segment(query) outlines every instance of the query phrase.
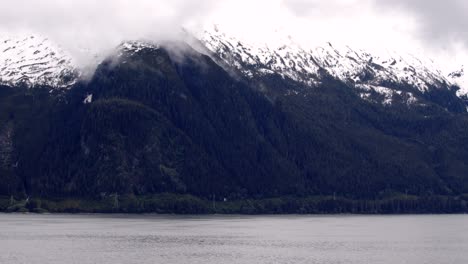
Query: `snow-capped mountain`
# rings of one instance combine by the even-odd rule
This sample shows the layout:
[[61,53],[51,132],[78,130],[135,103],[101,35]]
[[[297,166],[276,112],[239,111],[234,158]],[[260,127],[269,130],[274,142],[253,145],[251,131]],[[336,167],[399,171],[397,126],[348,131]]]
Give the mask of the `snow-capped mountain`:
[[[278,36],[280,44],[262,43],[252,43],[247,40],[234,37],[220,30],[217,26],[204,31],[202,41],[210,51],[218,56],[226,63],[250,78],[274,74],[313,86],[319,85],[324,74],[328,74],[357,89],[363,99],[370,98],[370,92],[374,92],[384,96],[383,104],[391,104],[393,96],[403,96],[410,104],[418,101],[414,93],[425,93],[433,89],[450,89],[453,84],[458,84],[453,77],[446,74],[431,60],[423,60],[409,54],[400,54],[388,51],[382,54],[375,55],[365,51],[345,46],[340,46],[329,43],[315,47],[303,47],[290,37]],[[459,92],[460,97],[464,92]]]
[[[302,45],[286,34],[278,34],[274,43],[253,42],[223,31],[214,26],[195,36],[209,53],[222,61],[223,65],[235,69],[249,79],[275,74],[312,87],[319,86],[327,75],[343,82],[354,89],[364,100],[375,101],[373,95],[378,94],[380,98],[379,102],[389,106],[396,99],[409,104],[419,104],[421,95],[439,89],[453,89],[453,85],[461,87],[457,95],[464,99],[468,93],[463,70],[448,73],[440,69],[436,63],[428,59],[421,59],[409,54],[402,54],[394,52],[372,53],[362,50],[330,43],[312,47]],[[0,83],[12,85],[25,84],[29,86],[44,85],[60,88],[71,87],[78,79],[80,75],[79,68],[74,63],[70,55],[45,37],[35,36],[25,37],[1,37],[0,42]],[[117,56],[123,52],[137,52],[145,47],[160,47],[149,42],[129,41],[121,44],[117,50]]]
[[459,199],[468,192],[468,175],[468,157],[466,100],[457,97],[453,81],[464,76],[462,68],[447,75],[432,63],[419,60],[413,56],[390,53],[386,56],[328,43],[318,47],[300,45],[287,35],[262,44],[236,38],[216,30],[206,32],[201,36],[185,36],[171,42],[133,41],[115,43],[112,53],[99,52],[92,77],[79,72],[85,62],[73,46],[69,56],[45,38],[31,37],[2,42],[1,58],[0,113],[0,195],[9,197],[15,192],[22,197],[26,194],[32,197],[100,197],[104,194],[139,195],[146,197],[162,193],[180,193],[208,199],[213,196],[240,199],[322,195],[327,198],[334,194],[361,199],[385,199],[403,193],[423,197],[423,208],[428,194]]
[[70,56],[64,51],[47,38],[33,35],[17,37],[0,37],[0,83],[12,85],[25,84],[29,86],[40,85],[46,85],[59,88],[70,87],[76,80],[79,74]]
[[[0,84],[9,85],[24,85],[31,87],[42,85],[57,88],[69,88],[79,80],[81,75],[90,74],[87,72],[82,72],[82,68],[77,65],[72,56],[48,38],[36,35],[29,35],[25,36],[5,37],[0,38]],[[114,54],[118,57],[125,53],[128,54],[136,53],[146,47],[157,48],[157,45],[149,42],[135,41],[125,41],[118,46]],[[94,65],[89,68],[94,68],[98,64],[108,55],[106,54],[95,54],[93,60]],[[85,51],[92,54],[91,49]]]

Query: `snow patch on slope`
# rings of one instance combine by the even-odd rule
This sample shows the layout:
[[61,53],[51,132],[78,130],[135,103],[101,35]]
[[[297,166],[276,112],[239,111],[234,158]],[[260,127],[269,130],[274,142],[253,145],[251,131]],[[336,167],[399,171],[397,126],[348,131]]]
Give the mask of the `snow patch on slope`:
[[[393,105],[397,98],[399,102],[403,102],[408,106],[417,104],[421,105],[418,100],[413,93],[404,91],[396,90],[381,86],[365,85],[359,84],[361,85],[356,85],[356,90],[357,88],[359,94],[362,99],[372,102],[380,102],[384,105]],[[372,95],[380,95],[376,97],[381,97],[380,101],[376,101],[375,96]]]
[[158,44],[152,43],[148,41],[125,41],[127,42],[123,42],[120,46],[123,50],[132,52],[137,53],[142,50],[147,48],[156,49],[160,48],[160,46]]
[[87,95],[83,101],[83,104],[88,104],[92,103],[93,99],[93,94],[87,94]]
[[467,99],[468,99],[468,77],[465,73],[464,66],[461,66],[459,70],[453,71],[448,74],[448,77],[451,82],[452,83],[460,88],[457,92],[457,95],[462,98]]
[[45,85],[60,88],[64,88],[69,87],[75,83],[79,75],[70,56],[51,41],[44,37],[33,35],[28,36],[0,37],[0,83],[10,85],[25,84],[29,86],[40,85]]

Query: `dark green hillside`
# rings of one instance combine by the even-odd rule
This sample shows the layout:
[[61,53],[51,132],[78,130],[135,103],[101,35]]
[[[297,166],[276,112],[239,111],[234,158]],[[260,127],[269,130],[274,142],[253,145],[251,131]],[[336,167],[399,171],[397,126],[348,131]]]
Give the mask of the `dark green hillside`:
[[[431,197],[440,202],[440,210],[464,211],[461,198],[468,189],[468,115],[461,113],[458,99],[447,94],[429,95],[425,107],[409,107],[405,105],[384,106],[364,101],[343,83],[330,79],[317,88],[307,88],[291,81],[272,76],[251,82],[233,77],[209,58],[186,47],[178,55],[165,49],[144,48],[135,53],[127,51],[119,59],[102,62],[90,82],[78,84],[70,90],[50,93],[46,86],[32,89],[0,87],[0,195],[9,201],[11,196],[19,200],[29,197],[49,202],[47,210],[64,211],[67,207],[77,211],[85,207],[92,211],[116,211],[149,212],[244,212],[249,213],[310,212],[392,212],[392,208],[405,205],[408,212],[438,211],[428,205]],[[238,201],[217,209],[212,208],[212,199]],[[68,207],[59,203],[68,199],[94,201],[90,203],[69,202]],[[82,103],[88,94],[94,95],[91,104]],[[374,201],[365,210],[359,201]],[[110,206],[103,208],[92,204],[100,201]],[[300,90],[298,94],[282,92],[289,89]]]

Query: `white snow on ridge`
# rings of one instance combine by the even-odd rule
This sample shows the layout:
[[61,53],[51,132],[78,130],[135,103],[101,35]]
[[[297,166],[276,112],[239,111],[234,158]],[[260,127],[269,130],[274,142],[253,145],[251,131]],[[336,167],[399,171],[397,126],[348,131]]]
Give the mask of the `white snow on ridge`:
[[[274,74],[300,82],[312,87],[319,85],[325,74],[334,77],[363,92],[360,96],[366,99],[368,92],[362,87],[366,87],[376,93],[384,94],[386,99],[382,103],[391,104],[391,99],[403,96],[410,103],[414,103],[419,93],[424,93],[431,89],[446,89],[454,84],[461,88],[457,93],[459,97],[468,99],[468,76],[464,74],[463,67],[456,71],[442,71],[439,65],[428,59],[420,59],[412,55],[386,51],[370,52],[330,43],[310,47],[299,44],[290,36],[282,32],[277,32],[275,38],[259,42],[231,35],[215,26],[209,28],[200,35],[196,36],[209,51],[217,55],[226,63],[248,77],[264,76]],[[71,56],[47,38],[36,35],[9,37],[0,36],[0,84],[14,85],[22,83],[31,87],[35,85],[46,85],[58,88],[71,87],[81,75]],[[159,45],[150,41],[126,41],[117,48],[117,56],[136,53],[146,48],[158,49]],[[397,90],[404,86],[410,87],[411,92]],[[96,58],[96,65],[105,54],[98,54]],[[378,87],[393,90],[392,95]]]
[[38,36],[30,35],[29,36],[13,37],[0,36],[0,83],[11,85],[22,83],[30,86],[37,85],[47,85],[58,88],[63,88],[71,86],[76,80],[77,76],[77,72],[70,57],[57,46],[46,38]]
[[[46,85],[55,88],[70,88],[83,75],[93,73],[87,73],[85,68],[79,68],[69,54],[49,39],[38,35],[4,36],[0,36],[0,84],[11,85],[26,84],[29,88],[38,85]],[[143,41],[128,41],[122,43],[117,50],[119,56],[126,52],[136,53],[146,48],[158,48],[158,45]],[[97,66],[101,60],[105,58],[108,54],[98,54],[94,56],[94,62]]]
[[311,86],[316,82],[319,69],[317,65],[305,50],[288,38],[284,39],[283,44],[278,46],[272,46],[264,44],[243,42],[233,37],[229,36],[215,28],[213,32],[208,33],[201,37],[201,40],[208,49],[217,54],[229,65],[233,66],[247,76],[252,77],[255,75],[264,75],[276,73],[284,77],[287,77],[297,81],[302,80]]
[[[161,47],[158,44],[152,43],[149,41],[125,41],[120,44],[120,52],[124,52],[122,51],[128,52],[137,53],[146,48],[157,49]],[[122,53],[118,54],[121,55]]]
[[423,93],[431,89],[445,89],[451,85],[450,78],[439,69],[433,61],[419,59],[409,54],[398,54],[394,52],[381,52],[373,54],[346,46],[339,46],[329,43],[316,47],[305,47],[298,44],[290,37],[277,36],[278,42],[272,43],[253,43],[248,40],[231,36],[222,31],[216,26],[206,30],[200,38],[209,50],[216,54],[228,64],[236,68],[247,76],[251,77],[275,73],[285,77],[312,85],[319,83],[321,78],[320,68],[324,70],[333,77],[353,86],[366,84],[376,87],[389,85],[389,83],[411,86]]
[[461,66],[459,70],[454,71],[448,74],[448,77],[451,83],[461,88],[457,91],[457,95],[462,98],[468,99],[468,75],[466,75],[464,70],[464,66]]

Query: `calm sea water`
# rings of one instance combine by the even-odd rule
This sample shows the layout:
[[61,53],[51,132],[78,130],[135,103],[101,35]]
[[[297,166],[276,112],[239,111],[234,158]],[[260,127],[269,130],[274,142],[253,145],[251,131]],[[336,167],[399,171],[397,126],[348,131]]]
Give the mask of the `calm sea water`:
[[133,263],[137,264],[156,263],[202,263],[206,264],[231,263],[250,263],[254,264],[273,263],[312,263],[335,264],[341,263],[378,264],[421,263],[440,264],[447,263],[468,264],[468,215],[416,216],[260,216],[256,217],[236,216],[203,216],[197,217],[152,216],[60,215],[0,215],[0,264],[54,264],[59,263],[100,264]]

